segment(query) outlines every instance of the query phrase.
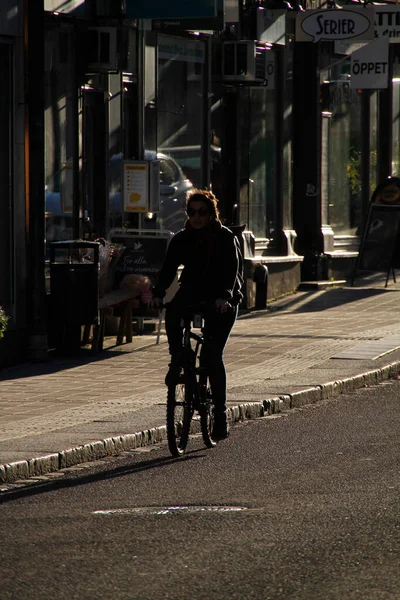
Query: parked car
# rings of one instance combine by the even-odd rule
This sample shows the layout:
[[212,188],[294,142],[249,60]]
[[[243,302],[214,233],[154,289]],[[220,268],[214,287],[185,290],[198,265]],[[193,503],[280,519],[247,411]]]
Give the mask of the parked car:
[[[186,194],[194,187],[192,182],[188,179],[181,168],[175,160],[163,153],[158,153],[151,151],[145,151],[145,160],[153,160],[158,159],[160,163],[160,210],[155,220],[156,228],[165,229],[175,232],[182,228],[186,217],[185,210]],[[45,190],[46,230],[46,236],[47,242],[72,238],[72,213],[63,213],[59,186],[48,185]],[[111,221],[116,222],[121,213],[121,170],[123,158],[122,154],[116,154],[110,159],[109,182],[110,187],[109,204],[109,210]],[[58,182],[59,177],[53,179]]]
[[[175,160],[188,178],[197,186],[201,186],[201,168],[202,150],[200,145],[189,145],[185,146],[174,146],[166,148],[160,148],[160,152]],[[219,199],[221,188],[221,147],[214,145],[210,145],[210,178],[212,191]]]
[[[178,163],[172,158],[161,152],[145,151],[145,160],[160,160],[160,210],[157,216],[157,227],[161,229],[166,229],[175,232],[182,228],[186,217],[185,212],[186,195],[194,187],[192,182],[188,179]],[[118,191],[110,194],[110,215],[113,216],[121,214],[121,197],[120,193],[121,165],[122,155],[116,155],[112,158],[113,164],[110,170],[111,174],[111,181],[116,180]]]

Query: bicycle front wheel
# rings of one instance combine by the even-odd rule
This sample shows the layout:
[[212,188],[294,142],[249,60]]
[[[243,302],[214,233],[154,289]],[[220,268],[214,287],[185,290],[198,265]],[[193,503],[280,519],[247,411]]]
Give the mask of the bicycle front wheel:
[[193,408],[192,395],[189,384],[181,382],[168,387],[166,424],[167,428],[167,434],[168,446],[172,456],[176,457],[182,455],[186,448],[190,431],[190,427],[193,414]]

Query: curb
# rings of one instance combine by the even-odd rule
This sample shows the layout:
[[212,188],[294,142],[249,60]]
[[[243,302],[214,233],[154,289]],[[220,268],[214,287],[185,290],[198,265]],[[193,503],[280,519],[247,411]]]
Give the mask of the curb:
[[[0,483],[14,483],[19,480],[25,480],[31,477],[41,476],[86,462],[90,462],[112,456],[117,456],[127,451],[167,441],[166,425],[138,432],[105,439],[79,446],[41,457],[0,465]],[[241,404],[228,408],[228,417],[231,423],[241,422],[280,413],[331,398],[365,387],[378,384],[389,379],[397,377],[400,373],[400,360],[379,368],[348,378],[329,382],[296,392],[279,396],[259,402],[252,402]]]

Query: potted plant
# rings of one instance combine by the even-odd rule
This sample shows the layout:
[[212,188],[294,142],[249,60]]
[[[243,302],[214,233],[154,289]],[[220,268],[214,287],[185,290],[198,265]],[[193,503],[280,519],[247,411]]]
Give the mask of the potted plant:
[[0,307],[0,339],[3,337],[7,327],[7,323],[9,318],[5,313],[1,306]]

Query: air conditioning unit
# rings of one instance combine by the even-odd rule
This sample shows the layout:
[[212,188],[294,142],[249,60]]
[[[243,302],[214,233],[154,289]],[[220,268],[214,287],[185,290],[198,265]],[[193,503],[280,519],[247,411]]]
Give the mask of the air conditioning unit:
[[247,41],[230,41],[224,42],[223,51],[222,77],[224,81],[239,82],[253,82],[264,83],[268,78],[269,53],[271,45],[263,42],[253,41]]
[[85,43],[87,54],[87,64],[88,62],[87,72],[109,72],[118,70],[118,48],[117,39],[118,29],[115,27],[90,26],[85,33]]

